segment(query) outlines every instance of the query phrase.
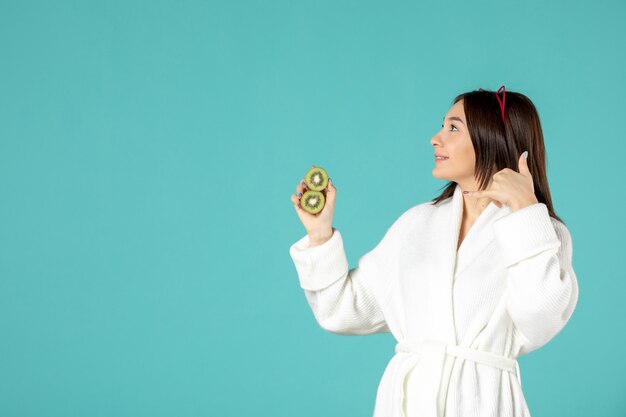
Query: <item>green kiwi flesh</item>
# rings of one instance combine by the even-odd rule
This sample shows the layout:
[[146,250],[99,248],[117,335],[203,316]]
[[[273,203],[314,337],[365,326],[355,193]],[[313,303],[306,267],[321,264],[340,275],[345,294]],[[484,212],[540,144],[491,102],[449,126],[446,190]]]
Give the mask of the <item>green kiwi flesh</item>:
[[305,181],[306,185],[309,190],[318,191],[322,191],[327,187],[329,179],[327,172],[321,167],[313,167],[306,173],[305,177]]
[[301,200],[301,206],[303,210],[311,214],[316,214],[322,211],[325,204],[325,197],[323,193],[319,191],[308,190],[303,193]]

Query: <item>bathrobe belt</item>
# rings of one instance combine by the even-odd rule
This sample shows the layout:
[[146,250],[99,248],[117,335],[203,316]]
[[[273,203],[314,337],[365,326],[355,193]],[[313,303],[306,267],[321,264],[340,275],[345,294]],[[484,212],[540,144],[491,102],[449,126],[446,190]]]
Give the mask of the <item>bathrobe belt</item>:
[[444,363],[446,354],[484,364],[516,374],[521,386],[521,381],[518,362],[514,359],[490,352],[477,350],[472,348],[449,344],[437,341],[424,341],[420,343],[414,343],[398,342],[395,348],[395,353],[402,352],[409,353],[413,356],[403,371],[402,382],[402,396],[401,401],[402,415],[407,416],[405,401],[407,380],[410,372],[417,364],[421,356],[428,357],[422,365],[435,375],[434,380],[428,380],[428,384],[423,389],[430,390],[432,395],[427,397],[434,400],[430,403],[417,402],[411,411],[410,417],[431,417],[444,416],[445,398],[450,380],[452,366],[448,367],[447,373],[444,377]]

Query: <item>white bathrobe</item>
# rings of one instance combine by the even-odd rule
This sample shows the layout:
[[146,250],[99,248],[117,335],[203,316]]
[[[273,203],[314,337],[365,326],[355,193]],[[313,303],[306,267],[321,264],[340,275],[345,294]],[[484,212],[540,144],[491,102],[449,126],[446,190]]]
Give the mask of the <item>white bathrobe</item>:
[[470,229],[457,252],[457,246],[463,210],[462,189],[457,185],[453,196],[435,205],[431,202],[416,205],[404,212],[389,228],[379,244],[359,259],[358,267],[349,270],[341,234],[336,228],[329,242],[310,248],[307,235],[290,246],[290,252],[305,296],[319,325],[329,332],[344,335],[362,335],[391,332],[396,339],[395,354],[386,367],[378,387],[374,417],[530,417],[522,389],[517,358],[548,343],[568,322],[578,301],[578,284],[572,265],[572,244],[570,235],[564,224],[550,217],[545,203],[537,203],[514,212],[506,205],[500,208],[492,202],[483,211]]

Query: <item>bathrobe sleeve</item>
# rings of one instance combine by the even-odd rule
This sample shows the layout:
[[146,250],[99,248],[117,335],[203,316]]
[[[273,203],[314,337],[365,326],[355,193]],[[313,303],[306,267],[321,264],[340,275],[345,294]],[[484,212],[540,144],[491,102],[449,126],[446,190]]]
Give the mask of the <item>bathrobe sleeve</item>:
[[398,254],[409,211],[407,211],[387,230],[383,238],[375,248],[361,257],[356,268],[350,269],[348,264],[340,231],[334,228],[332,237],[322,245],[309,247],[308,234],[290,247],[290,254],[297,270],[300,285],[317,322],[324,330],[341,335],[364,335],[390,332],[380,302],[390,281],[395,277]]
[[563,223],[550,217],[547,206],[543,203],[536,203],[513,212],[493,223],[493,229],[503,255],[503,261],[507,270],[507,282],[506,303],[508,312],[518,332],[525,341],[520,352],[524,354],[543,346],[561,331],[571,317],[578,300],[578,289],[577,278],[572,266],[572,240],[569,232]]

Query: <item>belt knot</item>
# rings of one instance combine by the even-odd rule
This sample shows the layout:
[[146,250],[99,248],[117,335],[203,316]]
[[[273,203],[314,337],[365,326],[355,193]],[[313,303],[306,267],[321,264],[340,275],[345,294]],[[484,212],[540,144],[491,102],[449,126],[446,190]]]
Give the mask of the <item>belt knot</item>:
[[[445,396],[450,379],[452,367],[448,367],[444,376],[444,366],[445,354],[487,365],[516,374],[518,380],[521,386],[521,381],[518,363],[516,359],[501,355],[492,352],[479,350],[467,347],[450,344],[435,340],[426,340],[416,343],[398,342],[395,347],[395,353],[403,352],[419,355],[436,354],[437,357],[427,363],[429,372],[433,372],[431,381],[429,385],[433,391],[432,396],[433,402],[417,404],[419,411],[414,411],[413,415],[426,416],[440,415],[445,408]],[[402,415],[406,417],[406,388],[408,376],[411,370],[418,363],[418,357],[408,364],[408,366],[404,371],[402,377]]]

